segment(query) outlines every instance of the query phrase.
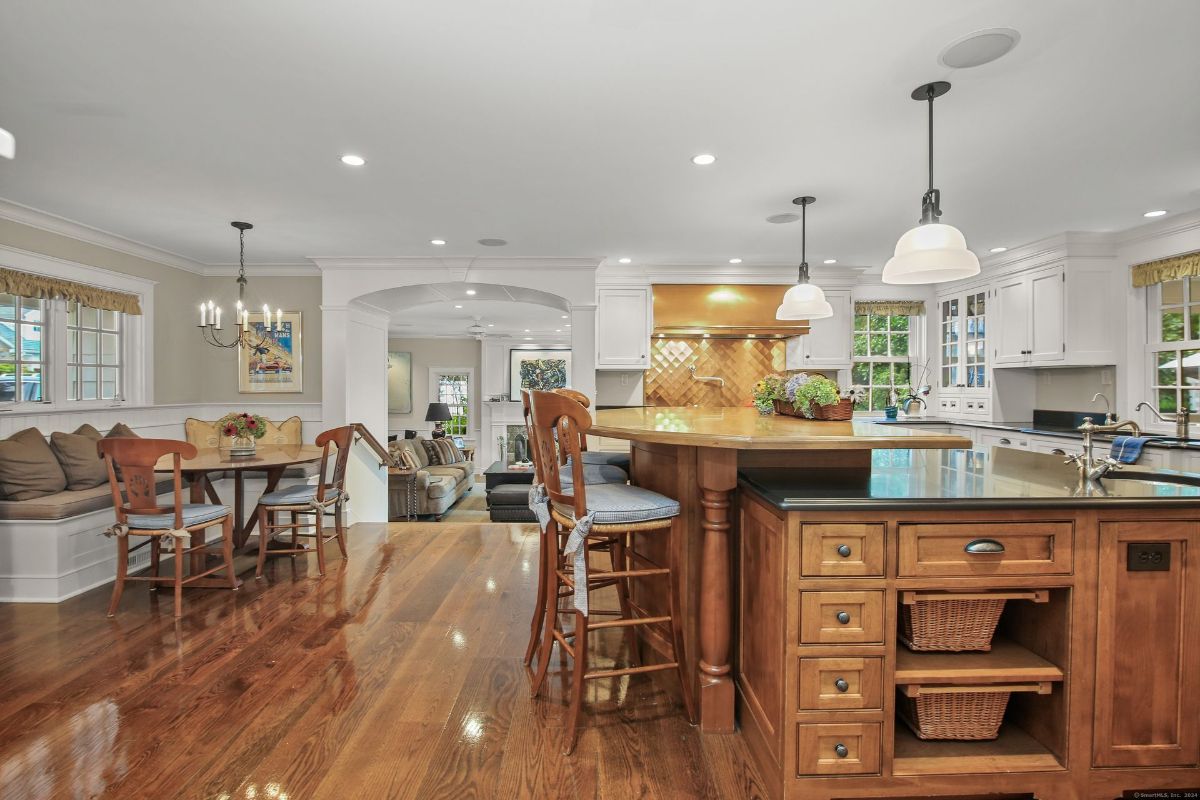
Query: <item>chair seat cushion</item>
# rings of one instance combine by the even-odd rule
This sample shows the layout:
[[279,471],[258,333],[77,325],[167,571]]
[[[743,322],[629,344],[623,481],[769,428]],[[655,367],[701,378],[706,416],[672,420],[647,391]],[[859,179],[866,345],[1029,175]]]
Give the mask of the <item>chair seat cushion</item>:
[[[308,484],[300,484],[272,492],[261,496],[259,502],[264,505],[307,505],[316,499],[317,486]],[[326,496],[326,500],[336,497],[337,489],[328,489]]]
[[630,468],[631,461],[628,453],[611,453],[592,451],[585,451],[582,455],[583,461],[585,465],[609,465],[617,467],[628,473]]
[[[182,508],[182,517],[184,526],[188,527],[221,518],[229,514],[229,508],[221,505],[203,504],[185,504]],[[157,515],[148,515],[130,514],[127,518],[127,523],[131,529],[152,530],[169,530],[174,528],[175,517],[172,513]]]
[[[679,515],[680,505],[677,501],[655,492],[640,487],[623,484],[606,483],[588,486],[586,492],[588,510],[594,513],[594,523],[603,525],[640,522],[670,518]],[[562,515],[573,518],[574,514],[571,505],[556,502],[553,507]]]
[[[628,482],[628,474],[618,467],[608,464],[588,464],[585,459],[583,466],[583,476],[586,485],[610,483],[623,484]],[[559,467],[559,479],[562,486],[566,489],[573,485],[574,474],[572,461],[568,458],[568,463]]]

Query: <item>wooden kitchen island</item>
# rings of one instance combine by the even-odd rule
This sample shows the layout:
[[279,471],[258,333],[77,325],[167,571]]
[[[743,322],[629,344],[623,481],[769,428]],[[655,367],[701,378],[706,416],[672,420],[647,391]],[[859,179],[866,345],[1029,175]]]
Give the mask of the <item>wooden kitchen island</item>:
[[[685,662],[694,666],[701,729],[711,734],[735,730],[735,694],[731,662],[733,635],[732,547],[733,499],[740,469],[759,467],[809,467],[859,473],[869,471],[871,450],[896,448],[929,449],[969,448],[971,441],[958,437],[862,422],[820,422],[781,416],[760,416],[754,408],[659,407],[599,410],[591,434],[631,441],[632,482],[678,500],[682,507],[673,539],[680,544],[677,559],[682,611],[686,621],[684,640]],[[649,587],[643,600],[651,607],[666,608],[665,598],[655,597]],[[641,546],[652,553],[658,543],[648,540]]]

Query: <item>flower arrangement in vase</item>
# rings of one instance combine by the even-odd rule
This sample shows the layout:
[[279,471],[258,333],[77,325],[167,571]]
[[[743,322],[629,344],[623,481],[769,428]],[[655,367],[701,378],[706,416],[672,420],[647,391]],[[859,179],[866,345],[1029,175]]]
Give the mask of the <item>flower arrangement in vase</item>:
[[229,449],[231,456],[249,456],[256,454],[256,440],[265,436],[267,429],[267,423],[264,417],[247,413],[235,413],[231,412],[220,419],[218,423],[222,436],[232,440]]
[[776,414],[791,416],[802,416],[809,419],[842,421],[851,419],[853,415],[853,396],[843,397],[836,382],[819,374],[798,373],[787,378],[777,375],[770,375],[758,382],[754,389],[755,403],[762,413],[762,405],[770,402]]

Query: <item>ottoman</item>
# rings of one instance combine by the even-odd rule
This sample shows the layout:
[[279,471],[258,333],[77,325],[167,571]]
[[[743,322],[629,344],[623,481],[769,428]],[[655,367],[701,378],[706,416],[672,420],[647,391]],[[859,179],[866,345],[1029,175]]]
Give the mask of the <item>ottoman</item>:
[[526,483],[517,484],[507,483],[496,486],[487,491],[486,499],[490,520],[496,522],[536,522],[536,518],[528,504],[530,485]]

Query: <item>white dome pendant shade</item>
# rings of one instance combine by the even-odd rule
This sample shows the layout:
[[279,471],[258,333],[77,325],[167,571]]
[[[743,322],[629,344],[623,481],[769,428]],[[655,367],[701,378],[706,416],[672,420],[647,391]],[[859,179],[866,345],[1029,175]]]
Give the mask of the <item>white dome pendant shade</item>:
[[15,138],[13,134],[0,127],[0,156],[12,160],[15,156]]
[[806,260],[806,206],[814,202],[816,198],[809,196],[794,198],[793,203],[802,206],[802,261],[799,267],[798,283],[787,290],[776,312],[776,320],[811,320],[829,318],[833,316],[833,310],[822,289],[809,281],[809,267]]
[[942,81],[923,85],[912,92],[912,99],[928,102],[928,131],[929,187],[922,199],[921,223],[901,236],[895,248],[893,257],[887,261],[882,272],[882,282],[889,284],[935,284],[972,277],[981,273],[977,256],[967,248],[965,238],[957,228],[940,222],[940,190],[933,188],[933,100],[949,91],[950,83]]

